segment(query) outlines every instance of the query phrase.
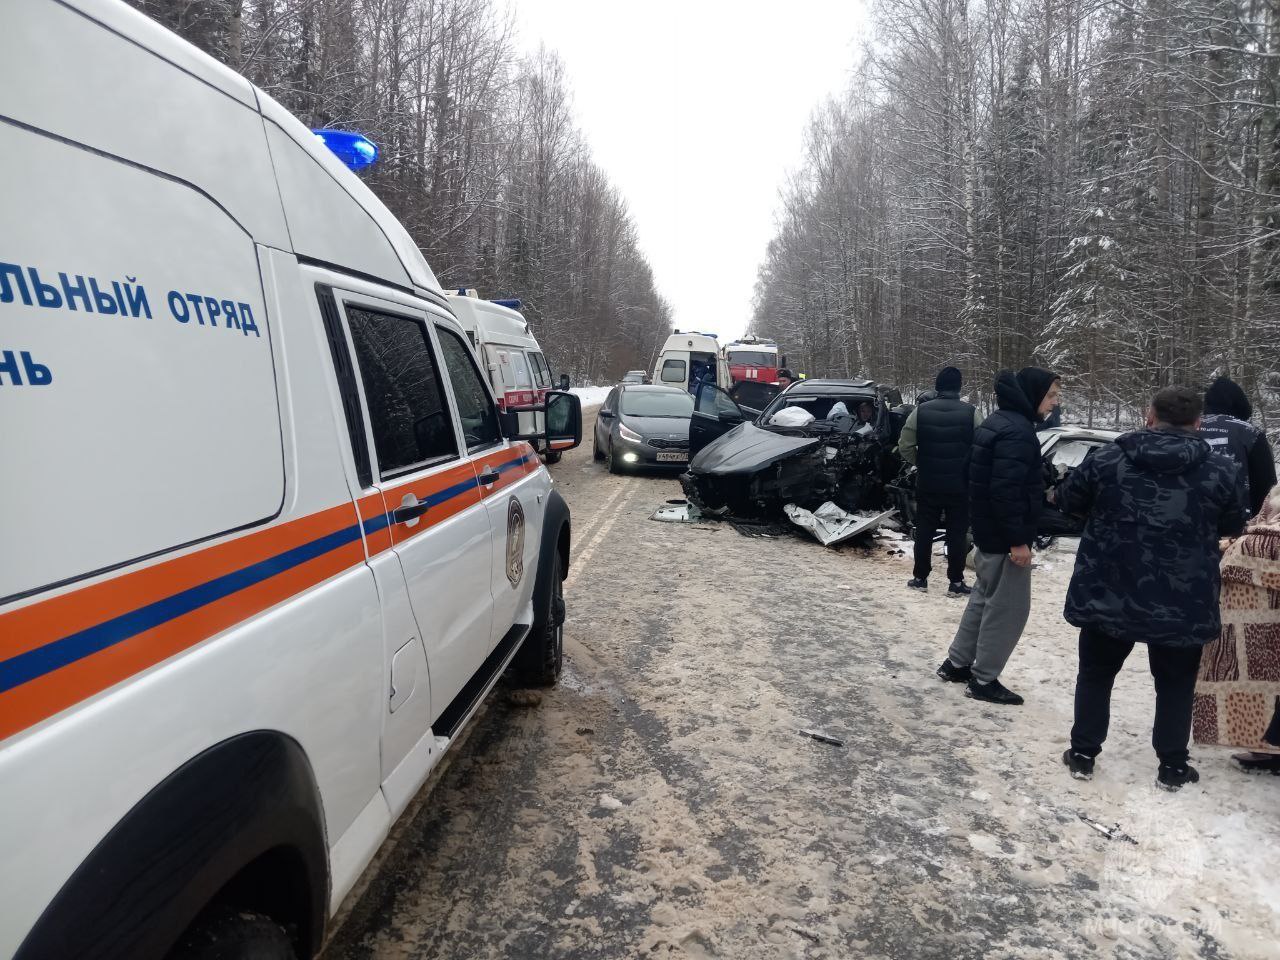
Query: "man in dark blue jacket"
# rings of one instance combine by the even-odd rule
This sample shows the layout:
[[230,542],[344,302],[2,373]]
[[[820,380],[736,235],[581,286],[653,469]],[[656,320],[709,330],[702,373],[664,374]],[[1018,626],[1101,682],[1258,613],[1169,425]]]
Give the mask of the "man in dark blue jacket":
[[1145,429],[1126,434],[1088,458],[1057,487],[1055,499],[1060,509],[1087,519],[1065,605],[1065,619],[1081,629],[1071,746],[1062,757],[1076,779],[1089,779],[1108,730],[1113,681],[1137,641],[1146,643],[1157,695],[1152,742],[1159,759],[1158,784],[1172,791],[1199,778],[1187,761],[1194,691],[1202,647],[1219,635],[1219,537],[1239,535],[1248,516],[1244,482],[1239,468],[1225,458],[1214,455],[1208,442],[1196,435],[1203,403],[1197,392],[1185,387],[1168,387],[1155,394]]
[[977,577],[958,630],[937,675],[946,681],[967,682],[966,696],[1007,705],[1020,705],[1024,699],[1003,686],[998,678],[1020,638],[1031,609],[1031,548],[1045,496],[1039,443],[1034,426],[1059,402],[1060,390],[1058,375],[1031,366],[1016,373],[1004,370],[997,376],[995,388],[998,409],[975,430],[969,464],[968,488]]

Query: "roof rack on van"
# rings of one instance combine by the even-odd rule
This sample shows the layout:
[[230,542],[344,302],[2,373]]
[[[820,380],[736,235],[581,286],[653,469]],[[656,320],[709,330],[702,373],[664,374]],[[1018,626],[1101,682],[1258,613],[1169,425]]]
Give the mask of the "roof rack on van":
[[714,339],[719,337],[716,333],[695,331],[692,330],[688,331],[682,331],[678,329],[674,329],[673,335],[697,335],[710,337]]

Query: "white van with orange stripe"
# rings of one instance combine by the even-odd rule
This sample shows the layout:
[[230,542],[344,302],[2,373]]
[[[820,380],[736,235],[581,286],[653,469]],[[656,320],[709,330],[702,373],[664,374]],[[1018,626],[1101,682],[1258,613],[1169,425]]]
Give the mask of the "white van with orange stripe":
[[508,666],[522,683],[553,684],[560,671],[570,516],[532,444],[564,449],[581,441],[578,399],[552,390],[544,402],[551,433],[521,434],[515,418],[501,412],[444,292],[404,228],[320,140],[268,96],[122,3],[111,0],[6,0],[0,32],[0,152],[7,189],[0,191],[0,434],[5,440],[5,490],[0,506],[0,880],[0,958],[207,958],[305,958],[319,951],[330,918],[460,729]]

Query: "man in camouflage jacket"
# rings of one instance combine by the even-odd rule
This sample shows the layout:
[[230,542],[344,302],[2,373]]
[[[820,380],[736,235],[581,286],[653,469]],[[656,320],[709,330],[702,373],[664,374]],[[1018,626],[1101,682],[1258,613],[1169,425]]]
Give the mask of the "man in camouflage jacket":
[[1170,790],[1199,779],[1187,762],[1193,695],[1202,647],[1219,633],[1219,537],[1239,535],[1248,516],[1245,488],[1239,469],[1225,458],[1214,456],[1208,443],[1196,435],[1203,405],[1199,393],[1184,387],[1170,387],[1157,392],[1148,415],[1148,428],[1129,433],[1089,457],[1056,488],[1056,503],[1065,512],[1088,517],[1066,601],[1065,618],[1081,630],[1071,747],[1062,758],[1076,778],[1088,779],[1108,731],[1111,690],[1115,677],[1136,642],[1146,643],[1157,696],[1152,742],[1160,762],[1157,782]]

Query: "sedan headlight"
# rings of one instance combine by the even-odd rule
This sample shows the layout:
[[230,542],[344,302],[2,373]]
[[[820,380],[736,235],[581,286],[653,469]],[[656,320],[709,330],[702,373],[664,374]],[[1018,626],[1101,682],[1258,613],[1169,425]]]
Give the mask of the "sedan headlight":
[[643,436],[635,431],[627,427],[625,424],[619,423],[619,435],[624,439],[632,442],[639,443],[643,442]]

